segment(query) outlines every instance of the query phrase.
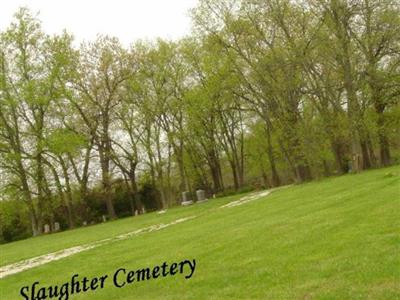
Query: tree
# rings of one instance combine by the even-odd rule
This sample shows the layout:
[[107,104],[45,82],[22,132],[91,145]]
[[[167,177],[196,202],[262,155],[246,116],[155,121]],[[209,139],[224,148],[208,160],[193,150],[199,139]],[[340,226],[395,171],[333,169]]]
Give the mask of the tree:
[[[86,123],[91,129],[94,138],[94,142],[98,150],[102,176],[103,195],[110,218],[115,219],[116,215],[111,198],[111,174],[110,165],[112,158],[112,144],[110,131],[116,108],[121,101],[123,90],[123,84],[129,77],[132,70],[128,52],[124,50],[116,38],[104,37],[99,37],[94,43],[90,43],[82,46],[78,75],[74,84],[75,88],[84,102],[90,103],[89,110],[94,110],[99,123],[95,126],[91,125],[93,119],[87,120]],[[82,118],[85,113],[82,110]]]

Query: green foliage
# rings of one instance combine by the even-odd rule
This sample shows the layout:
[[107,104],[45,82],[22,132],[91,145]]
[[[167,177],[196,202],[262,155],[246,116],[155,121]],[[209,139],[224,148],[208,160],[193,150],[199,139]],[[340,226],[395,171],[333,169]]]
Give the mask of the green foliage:
[[31,235],[30,228],[30,224],[29,215],[25,205],[19,201],[11,200],[4,200],[0,202],[0,244],[18,240],[26,238]]
[[49,136],[46,140],[47,145],[50,151],[54,153],[59,155],[67,153],[76,154],[80,150],[84,148],[87,143],[86,137],[82,135],[78,134],[67,129],[56,129],[51,132]]

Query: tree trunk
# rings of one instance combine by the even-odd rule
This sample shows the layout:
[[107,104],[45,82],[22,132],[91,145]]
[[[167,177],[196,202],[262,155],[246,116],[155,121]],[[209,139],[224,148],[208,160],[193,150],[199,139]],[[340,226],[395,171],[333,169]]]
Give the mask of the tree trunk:
[[214,149],[208,152],[208,159],[207,159],[209,164],[210,170],[212,177],[214,186],[213,188],[214,192],[218,192],[222,190],[223,190],[222,176],[219,161]]
[[323,158],[322,162],[324,170],[324,176],[327,177],[330,175],[329,165],[328,164],[326,160],[324,159]]
[[136,179],[136,169],[137,163],[132,161],[130,162],[129,177],[129,178],[131,190],[131,196],[134,203],[135,209],[142,211],[143,207],[144,207],[143,204],[138,196],[138,189]]
[[48,167],[51,169],[56,185],[61,202],[65,205],[67,214],[67,217],[69,228],[73,228],[74,227],[74,223],[73,212],[69,202],[65,199],[65,195],[63,191],[61,182],[56,170],[51,164],[50,162],[47,162]]
[[22,188],[23,193],[24,195],[25,201],[28,205],[29,209],[29,213],[31,221],[32,235],[35,236],[39,235],[42,233],[42,229],[40,225],[40,223],[38,219],[39,217],[36,212],[35,207],[33,202],[26,175],[25,170],[20,159],[18,157],[18,166]]
[[263,180],[264,188],[269,188],[270,186],[269,182],[268,181],[268,177],[263,167],[262,168],[262,164],[260,164],[261,168],[261,175]]
[[307,164],[299,163],[297,163],[296,166],[296,173],[298,182],[302,183],[303,182],[308,181],[312,179],[310,168]]
[[[350,42],[349,33],[347,32],[349,24],[347,19],[343,15],[341,18],[335,13],[338,8],[334,6],[333,9],[333,17],[335,21],[336,32],[341,48],[341,52],[338,56],[343,73],[344,86],[347,96],[347,114],[350,126],[350,138],[351,150],[352,172],[356,173],[362,170],[363,166],[362,163],[363,159],[360,145],[361,137],[361,131],[360,133],[362,119],[361,110],[355,88],[354,83],[354,78],[352,68],[350,48]],[[334,2],[335,6],[338,3]]]
[[117,218],[112,201],[111,196],[111,185],[109,169],[109,160],[106,156],[102,149],[99,151],[100,157],[100,161],[102,173],[102,179],[103,195],[103,199],[106,205],[107,210],[108,214],[111,219],[115,219]]
[[331,145],[332,151],[334,155],[336,164],[338,169],[341,174],[346,174],[349,170],[349,166],[348,161],[346,158],[346,145],[342,142],[336,139],[332,141],[331,140]]
[[68,173],[68,169],[65,163],[65,162],[61,156],[59,156],[59,160],[62,168],[65,182],[66,192],[66,200],[68,211],[69,220],[69,224],[70,228],[74,228],[75,226],[75,220],[73,202],[72,191],[70,183],[70,178]]
[[102,118],[102,122],[103,130],[101,135],[101,139],[99,147],[100,161],[102,173],[102,178],[103,194],[104,200],[106,204],[108,214],[111,219],[116,219],[117,217],[111,197],[111,187],[112,189],[111,182],[110,168],[111,152],[111,143],[108,131],[109,127],[108,110],[103,111]]
[[235,162],[233,160],[229,160],[230,165],[231,167],[234,184],[234,188],[236,192],[239,188],[239,183],[238,179],[237,168]]
[[379,148],[380,162],[381,166],[387,166],[391,164],[391,158],[389,141],[386,134],[386,128],[385,124],[384,113],[385,105],[384,105],[376,100],[375,101],[375,110],[378,115],[377,119],[378,131]]
[[367,142],[364,138],[360,143],[362,154],[362,169],[367,169],[371,168],[371,160],[369,154]]
[[391,163],[391,159],[390,148],[388,139],[385,134],[379,134],[380,158],[380,164],[383,166],[389,166]]
[[267,148],[268,158],[271,170],[272,187],[276,187],[281,185],[281,181],[278,173],[276,168],[275,157],[274,155],[272,142],[271,135],[271,128],[269,123],[268,120],[266,125],[267,143]]

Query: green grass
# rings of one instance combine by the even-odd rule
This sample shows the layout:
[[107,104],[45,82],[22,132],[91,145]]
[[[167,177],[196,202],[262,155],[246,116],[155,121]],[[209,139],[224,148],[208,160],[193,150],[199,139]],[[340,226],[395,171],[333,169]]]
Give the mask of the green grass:
[[0,299],[23,299],[19,294],[20,288],[39,280],[41,285],[59,285],[70,280],[71,276],[77,272],[80,276],[93,277],[107,274],[111,277],[118,268],[123,267],[129,270],[187,259],[196,259],[196,270],[192,278],[186,279],[181,275],[134,283],[118,289],[109,282],[104,289],[73,295],[72,299],[400,299],[400,166],[369,171],[357,175],[349,175],[321,180],[276,191],[264,198],[237,207],[218,209],[218,207],[243,195],[216,199],[195,206],[172,209],[161,215],[153,213],[103,224],[30,239],[0,246],[1,260],[2,265],[69,247],[114,236],[153,224],[166,223],[187,216],[197,215],[195,219],[153,232],[118,241],[0,279]]

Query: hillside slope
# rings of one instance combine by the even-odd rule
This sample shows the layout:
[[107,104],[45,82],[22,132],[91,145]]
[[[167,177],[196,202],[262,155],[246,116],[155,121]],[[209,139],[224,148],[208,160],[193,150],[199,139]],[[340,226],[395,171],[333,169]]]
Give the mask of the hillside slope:
[[[108,238],[135,231],[140,233],[112,239],[94,248],[0,279],[0,299],[23,299],[19,293],[21,288],[39,280],[41,286],[60,285],[70,280],[75,273],[90,278],[108,274],[111,278],[115,271],[122,267],[130,270],[192,259],[196,259],[196,269],[191,278],[187,279],[181,274],[127,284],[119,289],[107,281],[104,288],[72,295],[70,299],[398,299],[400,295],[400,166],[390,168],[368,171],[358,175],[347,175],[282,189],[257,199],[246,198],[242,205],[230,206],[225,205],[239,199],[243,199],[244,195],[209,200],[209,202],[170,210],[163,214],[155,213],[61,233],[26,240],[0,246],[2,266],[47,253]],[[136,231],[148,227],[156,230]]]

